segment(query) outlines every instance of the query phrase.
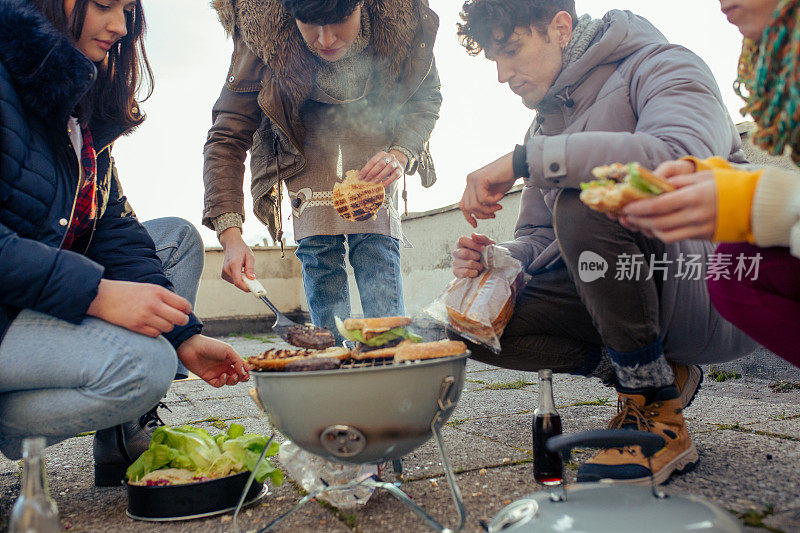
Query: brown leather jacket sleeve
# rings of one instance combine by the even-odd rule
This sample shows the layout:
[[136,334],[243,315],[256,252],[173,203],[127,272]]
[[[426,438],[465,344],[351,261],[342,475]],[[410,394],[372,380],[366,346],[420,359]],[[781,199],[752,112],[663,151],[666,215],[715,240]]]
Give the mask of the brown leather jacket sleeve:
[[203,173],[205,189],[203,225],[213,229],[212,220],[221,214],[229,212],[238,213],[244,217],[244,199],[243,186],[246,154],[253,144],[253,136],[260,124],[263,115],[257,101],[261,87],[260,78],[264,65],[247,47],[238,36],[234,34],[234,50],[226,82],[212,110],[212,124],[204,150],[204,169]]

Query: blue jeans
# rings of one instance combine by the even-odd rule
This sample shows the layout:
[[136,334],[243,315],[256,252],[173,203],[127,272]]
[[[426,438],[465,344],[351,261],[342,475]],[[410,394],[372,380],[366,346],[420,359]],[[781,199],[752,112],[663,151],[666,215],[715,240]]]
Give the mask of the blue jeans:
[[304,238],[299,241],[296,253],[302,264],[304,287],[312,321],[315,325],[329,328],[341,343],[342,339],[335,326],[334,315],[344,319],[350,317],[351,312],[345,261],[345,241],[349,250],[349,260],[354,272],[364,316],[369,317],[404,315],[403,289],[400,262],[399,240],[385,235],[367,233],[343,235],[321,235]]
[[[0,346],[0,451],[13,461],[19,458],[22,438],[33,436],[45,436],[49,445],[81,432],[102,429],[135,419],[157,404],[166,392],[176,373],[177,357],[174,349],[164,337],[150,338],[90,316],[77,325],[31,310],[23,310],[11,324]],[[152,220],[144,224],[153,237],[167,274],[181,295],[194,302],[202,269],[203,249],[199,234],[190,223],[176,218]]]
[[[166,276],[173,285],[176,293],[189,301],[194,308],[204,263],[204,246],[198,230],[189,222],[177,217],[166,217],[143,222],[143,225],[147,230],[155,244],[156,252],[161,261]],[[178,360],[178,368],[174,379],[184,379],[188,377],[188,372],[183,364]]]

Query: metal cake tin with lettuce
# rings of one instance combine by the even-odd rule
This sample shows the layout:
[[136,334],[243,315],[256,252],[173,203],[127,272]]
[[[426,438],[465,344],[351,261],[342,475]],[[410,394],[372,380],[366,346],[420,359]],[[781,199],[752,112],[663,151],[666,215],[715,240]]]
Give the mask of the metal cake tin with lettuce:
[[[234,475],[205,481],[177,485],[155,486],[146,486],[126,484],[128,499],[127,515],[135,520],[154,521],[169,521],[199,518],[225,513],[234,509],[248,480],[250,472],[244,471]],[[268,491],[263,483],[253,482],[246,495],[247,504],[262,498]]]

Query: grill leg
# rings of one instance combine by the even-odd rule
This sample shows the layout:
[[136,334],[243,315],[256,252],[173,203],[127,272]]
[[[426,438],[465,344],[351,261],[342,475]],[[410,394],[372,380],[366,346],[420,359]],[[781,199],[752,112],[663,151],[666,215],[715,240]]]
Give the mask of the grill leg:
[[435,416],[431,425],[439,450],[442,461],[443,468],[447,479],[453,501],[458,514],[458,525],[454,531],[460,531],[464,526],[466,519],[466,512],[460,490],[455,478],[441,433],[442,420],[441,411]]

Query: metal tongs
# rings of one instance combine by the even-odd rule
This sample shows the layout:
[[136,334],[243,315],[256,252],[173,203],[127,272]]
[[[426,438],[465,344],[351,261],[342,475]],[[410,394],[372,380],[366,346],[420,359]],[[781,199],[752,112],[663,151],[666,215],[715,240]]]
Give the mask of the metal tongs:
[[301,327],[301,325],[291,320],[281,313],[271,301],[266,297],[266,291],[261,283],[256,279],[251,280],[244,274],[242,278],[252,294],[263,302],[275,313],[276,317],[275,323],[272,326],[272,331],[288,342],[289,340],[288,335],[290,330],[295,327]]

